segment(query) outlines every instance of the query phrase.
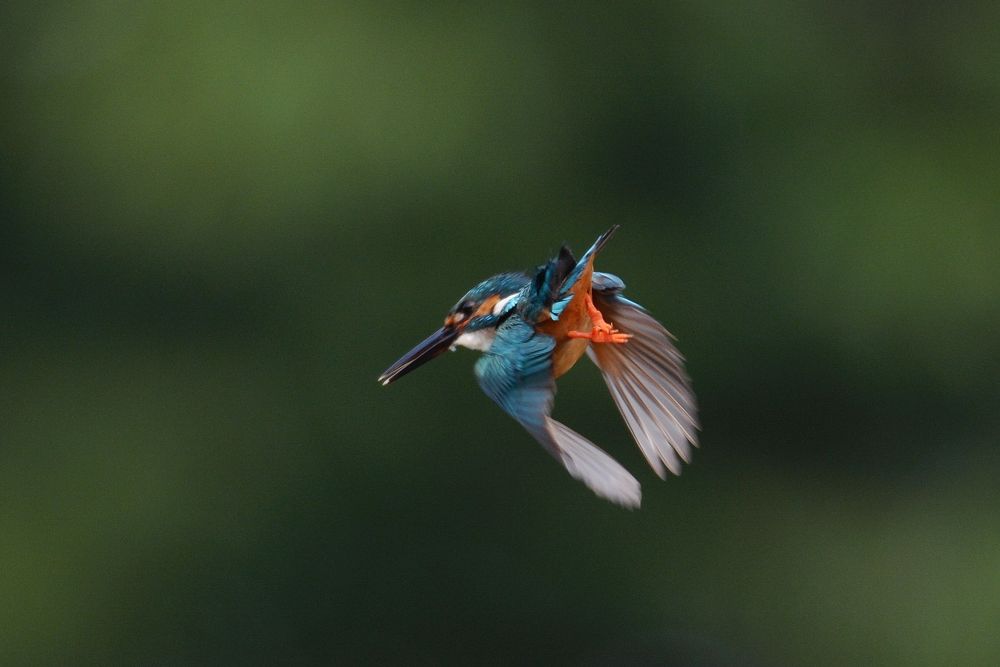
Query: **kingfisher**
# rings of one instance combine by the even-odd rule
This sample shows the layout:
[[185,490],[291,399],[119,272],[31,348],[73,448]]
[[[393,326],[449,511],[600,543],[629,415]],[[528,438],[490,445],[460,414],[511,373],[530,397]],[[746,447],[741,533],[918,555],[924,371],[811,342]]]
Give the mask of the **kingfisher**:
[[595,258],[620,226],[615,225],[596,240],[578,261],[566,246],[533,273],[500,273],[475,285],[447,313],[443,326],[391,365],[377,380],[386,386],[447,350],[460,346],[483,352],[475,364],[475,375],[482,390],[536,439],[568,472],[599,496],[627,508],[638,508],[641,502],[641,485],[623,466],[583,436],[551,417],[557,381],[585,355],[597,365],[622,417],[648,463],[662,480],[668,471],[680,475],[681,462],[690,462],[699,427],[696,401],[684,363],[669,333],[645,308],[623,296],[625,285],[618,276],[593,270]]

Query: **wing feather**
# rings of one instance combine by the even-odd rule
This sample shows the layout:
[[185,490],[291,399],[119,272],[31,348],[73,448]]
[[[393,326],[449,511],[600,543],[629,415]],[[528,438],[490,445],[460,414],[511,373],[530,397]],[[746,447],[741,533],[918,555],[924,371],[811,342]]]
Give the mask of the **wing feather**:
[[620,296],[622,283],[604,282],[613,288],[605,290],[595,289],[593,294],[596,305],[616,328],[633,336],[626,345],[598,345],[588,347],[588,355],[600,369],[618,408],[644,456],[658,476],[665,477],[664,468],[675,474],[681,474],[681,461],[691,462],[693,446],[697,446],[697,406],[690,380],[684,367],[684,359],[672,342],[673,336],[642,307]]
[[555,391],[555,384],[551,367],[551,353],[556,341],[549,336],[536,332],[517,315],[513,315],[498,328],[493,344],[476,364],[476,376],[483,391],[515,419],[561,463],[573,477],[581,481],[599,496],[626,507],[638,507],[641,501],[640,486],[634,477],[608,455],[582,436],[550,417]]
[[559,450],[558,458],[574,478],[582,482],[597,495],[627,508],[638,508],[641,503],[641,488],[639,482],[625,469],[610,456],[588,440],[558,421],[549,418],[547,422],[548,430]]

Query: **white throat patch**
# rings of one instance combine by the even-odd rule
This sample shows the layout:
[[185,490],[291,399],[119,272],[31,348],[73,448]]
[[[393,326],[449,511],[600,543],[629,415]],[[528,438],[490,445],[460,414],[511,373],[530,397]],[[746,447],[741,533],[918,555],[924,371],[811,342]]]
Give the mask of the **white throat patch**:
[[491,328],[487,328],[469,332],[464,332],[458,336],[454,342],[453,346],[460,346],[485,352],[489,350],[492,344],[496,334],[495,329]]

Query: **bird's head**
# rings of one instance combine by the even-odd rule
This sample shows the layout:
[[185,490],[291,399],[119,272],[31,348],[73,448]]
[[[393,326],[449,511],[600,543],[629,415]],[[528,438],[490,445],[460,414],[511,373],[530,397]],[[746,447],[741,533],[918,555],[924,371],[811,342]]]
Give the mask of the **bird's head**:
[[495,330],[516,304],[516,297],[530,280],[523,274],[506,273],[494,276],[480,283],[467,292],[447,313],[443,326],[404,355],[384,372],[378,379],[381,384],[387,385],[450,348],[461,346],[484,351],[489,349],[495,335]]

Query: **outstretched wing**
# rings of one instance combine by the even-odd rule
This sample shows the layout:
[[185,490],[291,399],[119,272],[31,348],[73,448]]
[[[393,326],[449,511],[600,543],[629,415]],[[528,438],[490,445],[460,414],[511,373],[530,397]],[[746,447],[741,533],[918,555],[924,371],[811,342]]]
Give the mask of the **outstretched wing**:
[[684,359],[673,344],[671,334],[642,307],[620,295],[624,285],[620,279],[609,274],[595,273],[593,280],[593,297],[595,304],[614,327],[633,336],[625,345],[596,345],[588,347],[587,353],[600,369],[619,410],[646,459],[661,478],[665,478],[664,466],[675,474],[680,474],[682,461],[691,462],[692,446],[697,446],[697,406],[690,379],[684,368]]
[[551,356],[555,343],[553,338],[536,332],[515,313],[499,327],[492,345],[476,363],[475,370],[480,386],[486,394],[515,419],[559,461],[563,464],[572,476],[581,481],[598,495],[626,507],[637,507],[641,500],[640,484],[623,467],[585,438],[550,417],[555,391],[555,383],[551,368]]

